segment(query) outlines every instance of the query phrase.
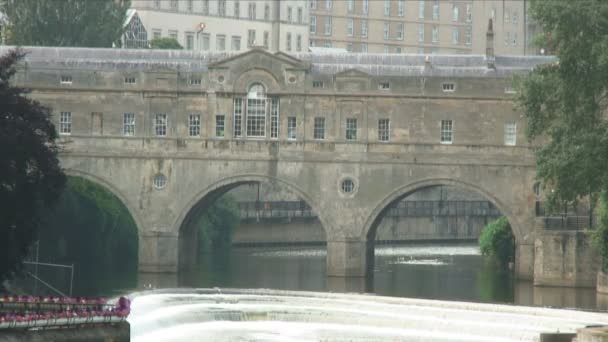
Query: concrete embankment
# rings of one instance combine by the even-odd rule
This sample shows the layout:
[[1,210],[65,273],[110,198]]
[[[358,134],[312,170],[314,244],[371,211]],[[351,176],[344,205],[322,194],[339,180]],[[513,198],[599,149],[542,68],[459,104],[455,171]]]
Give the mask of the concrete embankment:
[[82,325],[67,327],[62,327],[39,330],[11,329],[0,331],[0,342],[47,342],[51,341],[74,342],[126,342],[130,341],[130,324],[125,321],[117,323],[88,325]]

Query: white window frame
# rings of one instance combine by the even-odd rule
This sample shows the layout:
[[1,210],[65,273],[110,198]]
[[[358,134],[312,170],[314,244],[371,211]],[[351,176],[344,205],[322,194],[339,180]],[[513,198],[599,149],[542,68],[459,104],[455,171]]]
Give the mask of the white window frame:
[[361,22],[361,36],[365,38],[369,37],[368,36],[368,20],[366,19],[362,19]]
[[465,28],[465,45],[470,46],[472,43],[472,30],[470,26]]
[[301,52],[302,50],[302,37],[299,33],[296,37],[296,50],[297,52]]
[[347,36],[352,37],[354,34],[354,22],[353,18],[347,18]]
[[309,0],[310,8],[311,9],[317,9],[317,0]]
[[290,116],[287,121],[287,139],[290,140],[296,140],[297,136],[297,121],[296,117]]
[[70,112],[60,112],[60,125],[59,134],[62,135],[71,135],[72,131],[72,113]]
[[185,49],[188,50],[194,50],[195,46],[195,37],[194,32],[185,32]]
[[424,42],[424,24],[418,24],[417,30],[417,34],[418,42]]
[[125,84],[127,84],[131,85],[136,84],[136,78],[133,76],[125,76],[124,81]]
[[325,9],[327,10],[331,10],[333,6],[333,1],[331,0],[325,0]]
[[403,17],[405,14],[405,0],[398,0],[398,16]]
[[231,39],[231,50],[234,51],[240,51],[241,49],[241,36],[232,36]]
[[278,97],[271,97],[270,100],[270,139],[278,139],[279,137],[280,102]]
[[457,27],[453,27],[452,30],[452,43],[455,44],[459,44],[459,28]]
[[405,24],[401,22],[397,24],[397,32],[396,39],[400,40],[404,40],[405,36]]
[[237,138],[242,137],[242,126],[243,104],[243,98],[239,97],[235,97],[233,103],[233,137]]
[[433,26],[432,31],[432,43],[438,43],[438,36],[439,38],[438,32],[438,28],[437,26]]
[[287,51],[291,51],[292,49],[292,37],[291,33],[287,33],[286,36],[286,49]]
[[159,137],[163,137],[167,136],[168,122],[167,114],[165,113],[156,113],[154,119],[154,128],[155,136]]
[[467,3],[466,6],[466,22],[471,23],[472,21],[472,5],[469,3]]
[[504,127],[504,145],[509,146],[516,146],[516,142],[517,138],[516,135],[517,131],[517,127],[516,122],[505,122]]
[[453,120],[447,119],[443,120],[441,120],[440,137],[440,143],[443,144],[452,144],[453,142]]
[[312,34],[316,34],[317,21],[317,17],[311,15],[310,18],[310,25],[309,32]]
[[378,83],[378,89],[383,90],[390,90],[390,82],[386,81],[383,81]]
[[445,92],[455,92],[456,86],[454,82],[442,82],[442,91]]
[[135,126],[136,122],[135,113],[123,113],[123,136],[134,136],[135,134]]
[[302,24],[304,19],[303,16],[303,11],[302,7],[298,7],[297,10],[297,22],[298,24]]
[[250,86],[247,96],[246,119],[246,133],[247,137],[260,138],[264,138],[266,135],[266,123],[268,103],[268,99],[266,95],[266,89],[261,83],[256,83]]
[[347,11],[349,12],[353,12],[354,10],[354,0],[347,0]]
[[390,38],[390,23],[386,22],[384,22],[383,36],[384,40],[389,40]]
[[390,12],[391,2],[390,0],[384,0],[384,16],[390,16]]
[[224,138],[225,136],[225,122],[226,118],[224,114],[219,114],[215,116],[215,137],[218,138]]
[[332,17],[330,16],[325,16],[324,19],[325,23],[324,28],[324,33],[327,37],[328,36],[332,34]]
[[347,118],[346,120],[345,139],[348,141],[356,141],[357,139],[357,129],[358,131],[357,123],[357,119],[355,118]]
[[369,0],[363,0],[362,13],[365,15],[369,14]]
[[456,4],[452,4],[452,21],[457,22],[459,18],[459,8]]
[[210,49],[210,34],[208,33],[205,33],[201,34],[201,47],[200,45],[201,50],[205,51],[209,51]]
[[382,119],[378,119],[378,141],[383,142],[389,142],[390,140],[390,119],[386,118],[380,118]]
[[287,21],[288,23],[292,23],[293,21],[293,8],[290,6],[288,6],[287,9]]
[[[226,35],[218,35],[220,34],[216,35],[216,50],[219,51],[226,51]],[[220,43],[221,41],[221,45]]]
[[432,20],[436,21],[439,20],[440,16],[439,4],[436,2],[434,2],[432,8]]
[[71,75],[61,75],[60,78],[60,84],[63,85],[71,85],[73,83],[73,79]]
[[419,0],[418,3],[418,18],[420,19],[424,19],[425,15],[425,0]]
[[188,121],[188,129],[189,137],[200,137],[201,133],[201,118],[200,114],[189,114]]
[[316,140],[324,140],[325,138],[325,117],[316,117],[314,118],[313,131],[313,139]]

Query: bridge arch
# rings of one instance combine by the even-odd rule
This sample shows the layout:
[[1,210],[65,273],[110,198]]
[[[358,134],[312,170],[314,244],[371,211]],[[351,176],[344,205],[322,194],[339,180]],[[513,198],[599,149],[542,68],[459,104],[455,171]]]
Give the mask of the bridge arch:
[[386,212],[393,203],[408,196],[422,189],[434,186],[452,186],[473,192],[482,196],[494,204],[507,219],[509,222],[517,243],[522,242],[525,236],[520,223],[514,214],[512,208],[497,196],[478,185],[463,181],[449,178],[430,178],[413,182],[396,189],[375,205],[372,211],[364,225],[362,240],[373,241],[379,224]]
[[141,241],[142,230],[144,227],[143,222],[138,212],[132,204],[124,194],[115,186],[111,183],[98,176],[89,173],[74,169],[68,168],[63,170],[65,174],[69,176],[80,177],[87,180],[102,186],[118,198],[121,202],[127,209],[129,213],[135,222],[139,238]]
[[193,239],[187,239],[189,234],[187,227],[191,227],[192,220],[199,216],[206,208],[227,192],[239,186],[249,184],[254,184],[266,182],[270,183],[275,182],[283,186],[287,189],[293,192],[308,204],[316,215],[323,227],[326,237],[330,235],[328,224],[317,202],[305,191],[295,183],[278,177],[270,176],[266,174],[242,174],[224,178],[213,183],[207,186],[190,199],[187,203],[181,210],[180,214],[175,221],[173,225],[177,230],[177,234],[179,242],[178,247],[178,265],[181,267],[192,264],[194,255],[191,255]]

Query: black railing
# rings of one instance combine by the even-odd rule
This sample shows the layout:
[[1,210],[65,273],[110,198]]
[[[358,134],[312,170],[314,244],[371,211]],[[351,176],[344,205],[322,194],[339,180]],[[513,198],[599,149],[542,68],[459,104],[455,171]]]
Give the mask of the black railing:
[[550,211],[544,203],[540,201],[536,201],[535,206],[535,210],[536,216],[542,218],[544,222],[544,230],[557,231],[561,230],[570,231],[579,231],[589,229],[593,229],[596,219],[597,218],[590,214],[591,211],[588,204],[566,205],[560,208],[554,208]]
[[[443,216],[481,216],[498,217],[502,214],[491,202],[485,201],[400,201],[387,209],[386,217],[420,217]],[[267,218],[302,218],[317,217],[310,206],[304,201],[255,201],[251,202],[239,202],[240,219]]]

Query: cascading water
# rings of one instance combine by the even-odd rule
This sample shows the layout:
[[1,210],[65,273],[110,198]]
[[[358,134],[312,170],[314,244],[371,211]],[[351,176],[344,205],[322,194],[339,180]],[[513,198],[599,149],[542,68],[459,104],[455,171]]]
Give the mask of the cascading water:
[[133,294],[132,312],[129,318],[131,325],[133,341],[371,341],[538,341],[541,332],[572,332],[587,325],[608,324],[608,316],[604,314],[579,311],[489,304],[398,298],[367,295],[265,290],[203,289],[199,290],[177,289],[167,289]]

